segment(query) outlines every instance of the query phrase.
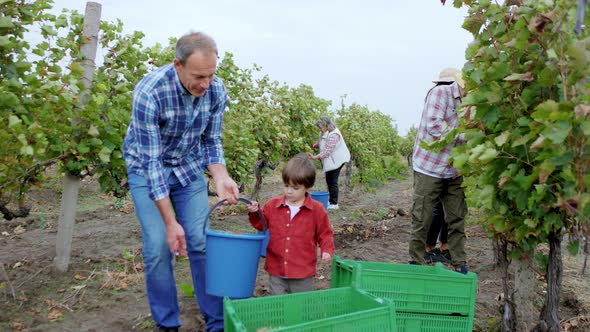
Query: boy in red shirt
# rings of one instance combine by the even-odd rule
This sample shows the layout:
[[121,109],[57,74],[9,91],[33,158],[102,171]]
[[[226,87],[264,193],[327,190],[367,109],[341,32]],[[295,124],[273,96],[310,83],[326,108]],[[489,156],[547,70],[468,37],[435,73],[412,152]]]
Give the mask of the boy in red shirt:
[[[270,237],[266,251],[265,269],[269,274],[269,281],[270,293],[274,295],[300,292],[313,290],[313,278],[316,274],[317,254],[317,247],[320,246],[322,262],[330,262],[335,250],[332,227],[327,213],[322,203],[312,199],[308,192],[314,185],[316,174],[313,164],[304,156],[296,156],[288,161],[282,172],[282,177],[284,185],[283,195],[271,198],[262,209],[262,213],[270,233]],[[258,215],[259,203],[253,200],[248,206],[250,223],[257,229],[262,230],[262,225]]]

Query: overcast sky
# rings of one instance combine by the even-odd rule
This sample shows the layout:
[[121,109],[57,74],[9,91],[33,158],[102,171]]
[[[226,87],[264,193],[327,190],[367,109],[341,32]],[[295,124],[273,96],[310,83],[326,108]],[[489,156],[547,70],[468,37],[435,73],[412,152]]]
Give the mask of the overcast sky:
[[[340,105],[340,97],[346,94],[346,105],[355,102],[391,116],[403,136],[412,125],[419,125],[424,96],[441,69],[448,67],[461,68],[465,62],[464,52],[472,37],[461,26],[467,10],[454,8],[451,0],[444,6],[436,0],[209,0],[94,0],[102,5],[102,20],[113,21],[118,18],[123,22],[126,32],[141,31],[146,34],[144,45],[167,44],[169,37],[178,37],[190,31],[204,31],[216,39],[220,51],[233,53],[236,64],[244,69],[256,64],[272,79],[293,87],[303,84],[312,86],[316,96],[333,101],[333,110]],[[54,0],[54,9],[69,8],[84,13],[86,0]]]

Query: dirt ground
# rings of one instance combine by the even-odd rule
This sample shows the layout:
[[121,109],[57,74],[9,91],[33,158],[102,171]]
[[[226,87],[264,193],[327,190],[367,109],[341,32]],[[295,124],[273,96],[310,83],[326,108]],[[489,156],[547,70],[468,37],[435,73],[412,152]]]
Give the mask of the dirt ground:
[[[150,316],[144,285],[141,252],[141,232],[130,202],[118,200],[98,193],[96,183],[84,180],[80,193],[69,271],[63,274],[52,271],[60,203],[60,183],[56,180],[32,192],[31,200],[34,207],[30,217],[9,221],[0,219],[0,331],[111,331],[152,331],[154,326]],[[410,237],[411,179],[392,180],[371,192],[341,187],[340,210],[329,212],[335,231],[336,254],[346,259],[406,263],[409,258],[407,250]],[[469,223],[467,230],[467,249],[469,270],[478,274],[478,286],[474,331],[496,331],[499,319],[499,299],[501,295],[500,272],[494,269],[491,242],[480,227]],[[590,285],[587,274],[581,275],[583,257],[566,256],[560,315],[563,331],[590,331]],[[183,331],[203,331],[203,326],[195,300],[178,290],[182,313]],[[231,229],[233,224],[247,224],[245,210],[237,208],[227,210],[219,224]],[[282,192],[278,177],[265,178],[260,197],[260,201]],[[321,289],[330,288],[330,265],[319,265],[315,288]],[[265,259],[261,257],[255,296],[268,296],[267,274],[261,269]],[[190,283],[188,263],[182,262],[175,266],[178,284]],[[325,190],[324,178],[320,176],[316,185],[316,190]],[[540,298],[536,307],[543,305]],[[539,296],[543,296],[540,284]]]

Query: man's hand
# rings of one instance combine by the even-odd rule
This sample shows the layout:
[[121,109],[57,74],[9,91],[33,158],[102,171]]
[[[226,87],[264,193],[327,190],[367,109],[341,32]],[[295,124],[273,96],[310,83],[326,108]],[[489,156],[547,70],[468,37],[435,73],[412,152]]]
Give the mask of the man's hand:
[[188,257],[186,241],[185,237],[185,233],[182,227],[178,222],[174,222],[166,225],[166,240],[170,249],[172,254],[184,257]]
[[166,228],[166,240],[172,254],[176,256],[177,252],[179,256],[187,257],[185,233],[181,225],[177,221],[173,207],[169,197],[164,197],[166,198],[154,201],[159,210]]
[[215,180],[218,196],[220,200],[226,199],[228,204],[237,204],[239,197],[239,189],[235,181],[228,176],[219,180],[217,179]]
[[224,165],[220,164],[212,164],[207,166],[207,167],[211,174],[216,185],[217,193],[220,200],[226,199],[228,204],[237,204],[239,197],[239,189],[237,185],[233,179],[229,175]]
[[323,263],[327,263],[331,261],[332,260],[332,256],[328,253],[324,253],[326,252],[322,253],[322,257],[321,258]]

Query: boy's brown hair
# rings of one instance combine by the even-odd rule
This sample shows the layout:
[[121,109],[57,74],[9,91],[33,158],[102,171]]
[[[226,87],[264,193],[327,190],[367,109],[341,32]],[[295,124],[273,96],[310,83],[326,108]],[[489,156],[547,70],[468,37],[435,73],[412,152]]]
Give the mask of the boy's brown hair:
[[307,154],[301,153],[290,159],[287,163],[283,169],[282,173],[282,177],[284,184],[298,185],[302,185],[306,188],[310,188],[314,186],[316,175],[316,171],[314,166],[310,160],[308,159]]

